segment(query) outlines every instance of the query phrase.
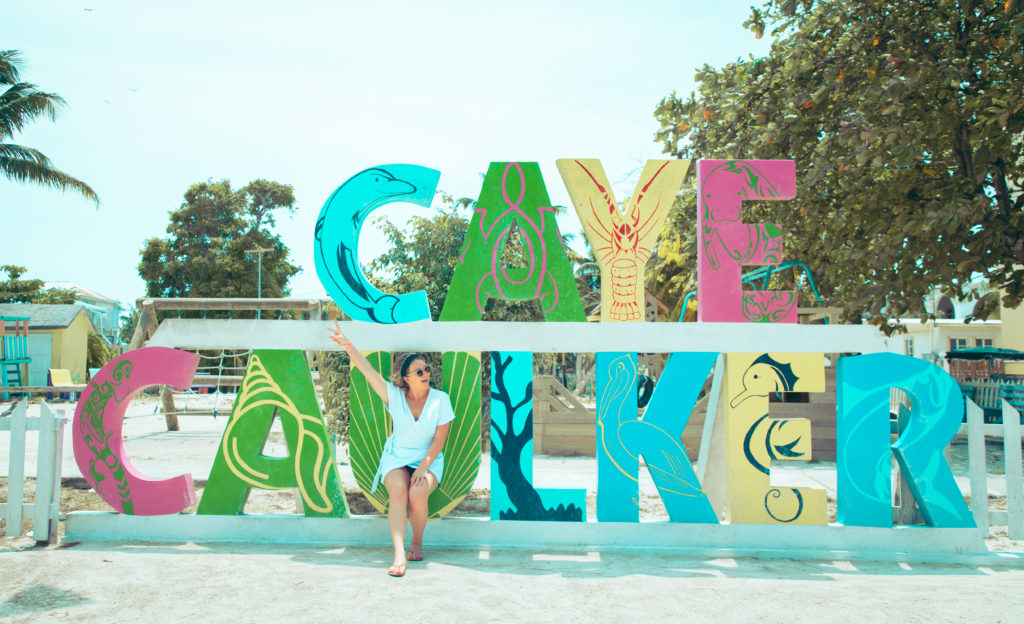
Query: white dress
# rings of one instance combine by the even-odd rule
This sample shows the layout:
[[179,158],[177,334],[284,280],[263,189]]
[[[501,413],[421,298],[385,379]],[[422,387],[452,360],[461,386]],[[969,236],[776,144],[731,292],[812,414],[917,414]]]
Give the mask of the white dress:
[[[387,381],[388,407],[392,420],[392,434],[386,440],[378,469],[373,481],[371,492],[375,490],[382,479],[392,470],[406,466],[417,468],[426,455],[433,440],[437,427],[453,421],[455,417],[449,396],[445,392],[431,388],[418,419],[414,418],[405,397],[404,390]],[[427,469],[434,474],[440,484],[443,472],[443,452],[439,454]]]

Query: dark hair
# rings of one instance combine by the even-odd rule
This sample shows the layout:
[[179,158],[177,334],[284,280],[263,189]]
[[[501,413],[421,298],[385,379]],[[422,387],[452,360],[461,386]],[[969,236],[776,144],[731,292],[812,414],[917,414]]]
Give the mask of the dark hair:
[[417,352],[413,352],[406,355],[403,359],[399,371],[393,376],[392,383],[399,387],[404,389],[409,387],[404,378],[409,374],[409,370],[413,362],[418,359],[423,359],[426,363],[427,359],[424,354]]

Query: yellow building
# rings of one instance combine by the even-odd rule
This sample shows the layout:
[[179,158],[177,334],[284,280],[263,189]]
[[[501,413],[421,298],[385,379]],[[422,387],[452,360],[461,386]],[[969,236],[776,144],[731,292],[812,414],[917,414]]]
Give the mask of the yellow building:
[[[1000,311],[1002,328],[1001,335],[1001,347],[1020,351],[1024,351],[1024,304],[1015,309],[1009,309],[1001,305]],[[1024,375],[1024,362],[1006,362],[1006,374]]]
[[49,369],[65,369],[70,371],[72,382],[83,385],[87,380],[87,354],[88,334],[96,331],[86,311],[81,305],[19,304],[0,304],[0,316],[29,318],[28,354],[31,360],[28,366],[28,376],[25,385],[34,386],[48,386],[47,374]]

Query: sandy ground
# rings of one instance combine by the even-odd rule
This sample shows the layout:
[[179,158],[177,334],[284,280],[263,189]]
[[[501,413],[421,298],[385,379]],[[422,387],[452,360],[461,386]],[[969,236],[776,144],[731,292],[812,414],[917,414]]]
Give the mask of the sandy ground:
[[127,615],[140,621],[269,622],[619,622],[631,619],[647,622],[830,622],[839,618],[877,622],[1021,622],[1024,605],[1024,571],[929,565],[871,564],[841,562],[684,559],[668,555],[534,551],[492,552],[468,551],[427,551],[427,561],[412,564],[406,578],[394,579],[384,574],[390,553],[384,549],[219,545],[70,545],[60,548],[0,554],[0,618],[5,622],[109,622]]
[[[641,616],[645,621],[788,622],[842,616],[886,622],[1024,622],[1024,570],[923,564],[731,559],[703,560],[665,554],[536,550],[510,551],[428,550],[426,562],[412,564],[405,579],[392,579],[383,572],[391,558],[388,549],[229,544],[62,543],[58,546],[37,546],[31,537],[0,538],[0,622],[107,622],[118,616],[136,616],[160,622],[198,616],[209,622],[277,622],[289,617],[312,622],[414,621],[433,622],[608,622]],[[153,402],[133,401],[125,427],[126,445],[136,467],[153,478],[188,472],[199,482],[206,479],[227,415],[182,417],[182,432],[167,433]],[[583,487],[588,489],[588,517],[593,520],[597,466],[592,458],[536,458],[535,482],[538,487]],[[774,483],[823,487],[835,498],[835,465],[814,462],[772,473]],[[253,492],[247,512],[294,513],[294,500],[289,492]],[[485,458],[475,491],[457,512],[461,515],[486,515],[490,464]],[[649,477],[640,484],[642,521],[667,518]],[[105,507],[94,493],[66,487],[61,511]],[[341,453],[341,475],[355,512],[368,512]],[[1007,540],[1004,528],[996,527],[988,543],[991,550],[1024,551],[1024,543]],[[65,447],[64,478],[79,475],[68,438]],[[0,477],[7,475],[7,433],[0,433]],[[953,468],[959,477],[965,473],[965,452],[954,447]],[[29,440],[28,472],[34,475],[34,441]],[[996,492],[1005,480],[995,473],[989,479]],[[998,448],[990,446],[990,461],[1001,460]],[[273,436],[267,452],[280,448],[280,438]],[[0,499],[6,499],[6,479],[1,479]]]

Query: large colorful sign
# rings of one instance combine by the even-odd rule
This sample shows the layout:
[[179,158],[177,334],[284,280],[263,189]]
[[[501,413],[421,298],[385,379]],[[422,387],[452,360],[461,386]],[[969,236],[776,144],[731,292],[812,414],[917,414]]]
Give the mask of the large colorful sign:
[[[810,460],[811,432],[808,420],[772,418],[770,394],[824,391],[824,354],[765,352],[724,354],[719,415],[724,419],[716,472],[704,478],[724,484],[724,496],[709,497],[679,438],[720,353],[675,346],[643,418],[637,411],[637,353],[592,345],[597,355],[597,521],[638,522],[638,476],[643,459],[673,522],[752,524],[826,524],[825,491],[771,485],[772,463]],[[941,452],[956,432],[964,403],[956,384],[941,368],[906,356],[872,354],[839,358],[837,414],[840,523],[851,526],[891,526],[890,453],[895,455],[929,526],[966,528],[974,523]],[[347,517],[348,511],[305,360],[299,351],[257,350],[253,353],[197,513],[239,515],[250,489],[298,487],[307,516]],[[548,322],[581,323],[585,314],[537,163],[491,163],[461,250],[439,321],[479,321],[489,299],[537,300]],[[739,278],[743,265],[776,264],[782,259],[780,228],[741,221],[743,200],[786,200],[796,195],[792,161],[698,161],[699,322],[796,323],[796,298],[793,292],[742,291]],[[169,349],[143,347],[111,362],[94,378],[79,402],[74,428],[76,458],[86,478],[119,513],[139,515],[174,514],[195,501],[190,476],[163,481],[148,480],[133,469],[119,440],[124,407],[131,394],[147,384],[189,385],[196,356]],[[598,160],[566,159],[556,163],[602,270],[602,321],[643,323],[643,270],[690,164],[686,161],[648,161],[633,194],[621,211]],[[365,170],[343,183],[325,203],[315,229],[316,271],[333,299],[354,319],[389,325],[430,319],[424,293],[386,294],[372,288],[358,265],[358,234],[367,216],[378,207],[396,200],[428,205],[440,174],[414,165],[386,165]],[[491,351],[491,520],[587,521],[584,490],[534,488],[532,476],[532,351]],[[445,447],[446,470],[430,502],[431,518],[443,517],[468,493],[480,466],[481,353],[452,351],[443,354],[443,384],[457,416]],[[355,370],[351,384],[351,461],[358,485],[378,510],[387,510],[387,491],[370,487],[391,423],[383,404]],[[889,441],[889,395],[895,386],[911,397],[910,423],[895,444]],[[274,416],[282,418],[289,458],[267,458],[260,454]],[[510,236],[522,236],[528,265],[505,266],[501,252]],[[381,372],[390,372],[390,353],[375,351],[366,355]]]

